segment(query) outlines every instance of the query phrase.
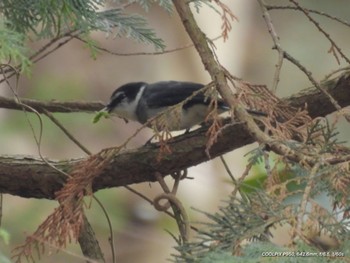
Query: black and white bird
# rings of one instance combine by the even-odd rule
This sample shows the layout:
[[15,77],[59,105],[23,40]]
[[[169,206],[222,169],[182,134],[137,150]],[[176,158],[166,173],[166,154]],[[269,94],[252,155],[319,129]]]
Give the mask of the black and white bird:
[[[111,96],[110,101],[107,105],[104,110],[111,114],[115,114],[119,117],[129,120],[136,121],[142,124],[146,123],[147,121],[165,111],[170,107],[182,102],[204,87],[204,85],[190,82],[168,81],[163,81],[150,84],[143,82],[138,82],[128,83],[116,89]],[[183,104],[181,110],[168,111],[164,114],[165,118],[166,128],[170,131],[188,129],[205,121],[208,113],[208,107],[210,103],[210,98],[206,97],[203,91],[195,95]],[[229,110],[229,108],[222,99],[218,99],[218,112],[219,114]],[[158,129],[162,129],[163,126],[156,122]]]

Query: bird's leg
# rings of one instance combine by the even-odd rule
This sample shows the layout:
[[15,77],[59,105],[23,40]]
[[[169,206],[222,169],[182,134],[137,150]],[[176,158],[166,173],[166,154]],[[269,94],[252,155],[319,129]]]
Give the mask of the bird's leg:
[[147,146],[151,144],[153,139],[155,138],[155,135],[153,134],[150,139],[148,139],[144,145],[145,146]]
[[184,133],[184,135],[189,133],[191,129],[192,128],[187,128]]

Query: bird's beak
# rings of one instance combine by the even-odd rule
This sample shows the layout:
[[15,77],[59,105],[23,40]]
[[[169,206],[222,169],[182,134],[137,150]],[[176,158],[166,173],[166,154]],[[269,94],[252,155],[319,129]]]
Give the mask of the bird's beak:
[[108,105],[106,106],[99,111],[101,112],[105,111],[104,112],[112,113],[110,112],[111,110]]
[[[111,109],[108,104],[107,106],[100,110],[100,112],[107,112],[109,114],[113,114]],[[123,119],[125,122],[126,123],[130,122],[125,118],[121,117],[117,115],[118,117]]]

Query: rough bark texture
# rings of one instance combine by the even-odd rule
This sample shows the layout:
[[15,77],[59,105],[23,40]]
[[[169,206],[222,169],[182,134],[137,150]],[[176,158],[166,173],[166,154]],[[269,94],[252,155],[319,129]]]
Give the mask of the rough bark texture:
[[[208,156],[205,153],[207,138],[205,129],[201,128],[193,132],[174,138],[170,145],[172,153],[158,162],[157,157],[159,150],[158,146],[154,144],[145,146],[138,149],[128,150],[116,155],[112,161],[94,181],[93,186],[94,191],[101,189],[121,186],[144,182],[155,181],[154,174],[156,170],[165,175],[175,171],[193,166],[208,160]],[[55,198],[54,193],[61,188],[65,180],[62,175],[53,169],[40,159],[29,156],[0,156],[0,192],[25,197],[44,198],[51,199]],[[224,129],[217,142],[210,150],[212,158],[228,152],[253,142],[252,138],[247,134],[242,124],[236,124]],[[307,89],[285,101],[296,107],[303,107],[307,104],[311,117],[324,116],[334,112],[334,108],[320,91],[313,89]],[[350,74],[346,73],[328,82],[323,85],[338,102],[343,107],[350,105]],[[73,166],[84,159],[73,159],[69,160],[59,161],[47,160],[57,168],[69,173]]]

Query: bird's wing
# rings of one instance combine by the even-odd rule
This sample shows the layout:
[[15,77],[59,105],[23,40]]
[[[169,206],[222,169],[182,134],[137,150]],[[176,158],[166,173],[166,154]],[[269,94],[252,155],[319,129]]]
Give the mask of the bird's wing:
[[[188,82],[166,81],[162,82],[159,82],[148,85],[145,91],[144,95],[147,96],[147,104],[149,108],[156,108],[167,107],[172,106],[181,102],[192,95],[195,92],[204,87],[204,85],[196,83]],[[210,100],[206,100],[205,96],[201,92],[189,100],[184,106],[184,108],[190,107],[194,104],[199,103],[204,103],[208,104]]]

